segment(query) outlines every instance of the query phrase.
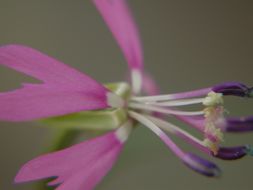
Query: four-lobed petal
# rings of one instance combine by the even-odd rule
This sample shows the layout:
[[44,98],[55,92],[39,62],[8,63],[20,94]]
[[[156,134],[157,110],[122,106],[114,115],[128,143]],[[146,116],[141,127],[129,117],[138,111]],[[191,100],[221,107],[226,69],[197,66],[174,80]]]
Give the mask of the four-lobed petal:
[[[21,88],[11,92],[0,93],[0,104],[2,108],[0,111],[0,119],[11,121],[23,121],[63,115],[88,110],[105,109],[111,107],[122,107],[124,103],[122,99],[91,78],[37,51],[30,48],[18,45],[4,46],[0,48],[0,64],[11,68],[40,80],[42,84],[26,84]],[[27,163],[20,171],[14,181],[21,182],[46,178],[51,177],[58,177],[52,181],[47,185],[58,185],[57,190],[66,190],[70,189],[77,190],[85,189],[89,190],[93,189],[96,185],[111,168],[116,160],[129,133],[130,132],[119,129],[102,136],[92,139],[66,149],[39,157]],[[145,92],[150,95],[155,95],[158,91],[157,87],[152,78],[143,72],[143,59],[142,50],[137,28],[133,20],[131,13],[126,4],[125,0],[93,0],[120,47],[126,59],[132,73],[133,93],[139,93],[141,88]],[[184,163],[192,169],[207,176],[218,176],[221,172],[216,165],[193,154],[183,152],[158,128],[153,124],[148,121],[144,120],[147,125],[147,122],[171,150],[184,161]],[[252,89],[240,83],[233,82],[216,85],[216,86],[189,92],[164,96],[169,100],[188,98],[204,95],[212,90],[215,95],[231,95],[245,97],[252,97]],[[252,149],[246,146],[228,147],[221,147],[212,155],[219,158],[229,160],[241,158],[247,154],[252,154]],[[252,117],[243,120],[229,119],[221,126],[221,130],[228,131],[248,131],[252,130]],[[203,132],[211,140],[213,134],[208,134],[203,126],[204,117],[186,117],[174,114],[179,112],[174,111],[173,114],[178,118]],[[183,132],[173,131],[177,135],[194,142],[198,142],[190,136]],[[161,100],[161,96],[155,97]],[[135,113],[139,118],[143,117]],[[239,124],[239,128],[234,127]]]
[[126,129],[127,126],[122,126],[124,127],[119,129],[122,131],[113,131],[99,137],[85,141],[79,144],[73,146],[66,149],[44,155],[34,159],[24,165],[16,176],[15,181],[16,183],[24,182],[52,177],[57,177],[52,181],[47,184],[53,186],[58,186],[56,190],[80,190],[84,189],[89,190],[93,189],[102,179],[111,168],[116,161],[122,149],[125,140],[129,134],[129,129]]

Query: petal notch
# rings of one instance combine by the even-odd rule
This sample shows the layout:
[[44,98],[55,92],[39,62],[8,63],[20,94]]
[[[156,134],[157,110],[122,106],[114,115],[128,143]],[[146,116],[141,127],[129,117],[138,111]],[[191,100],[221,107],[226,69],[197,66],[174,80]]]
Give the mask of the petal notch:
[[9,45],[0,47],[0,64],[33,77],[42,81],[44,83],[38,84],[24,84],[22,88],[7,92],[0,93],[0,119],[10,121],[22,121],[38,119],[48,117],[57,116],[80,111],[87,110],[101,109],[110,107],[107,100],[107,94],[110,93],[105,87],[86,75],[70,67],[31,48],[19,45]]

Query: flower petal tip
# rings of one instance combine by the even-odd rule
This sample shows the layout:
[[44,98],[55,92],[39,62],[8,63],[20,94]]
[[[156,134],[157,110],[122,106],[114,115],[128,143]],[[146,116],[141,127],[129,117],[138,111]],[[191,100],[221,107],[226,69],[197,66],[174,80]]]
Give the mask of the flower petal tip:
[[225,160],[234,160],[239,159],[245,156],[251,152],[251,154],[253,153],[252,148],[248,145],[243,145],[245,146],[229,147],[220,147],[216,155],[214,155],[215,157]]
[[219,84],[214,86],[212,89],[214,92],[218,93],[222,93],[224,95],[230,95],[244,97],[253,97],[253,88],[250,88],[243,84],[238,82],[227,82],[225,83]]
[[25,182],[48,178],[54,178],[48,185],[53,186],[57,185],[60,186],[56,189],[63,190],[78,190],[83,189],[92,190],[102,179],[111,168],[116,161],[123,147],[122,143],[117,137],[114,131],[104,135],[85,141],[81,143],[60,151],[43,155],[30,161],[22,167],[15,178],[15,183]]
[[221,175],[221,171],[217,165],[196,155],[191,153],[187,153],[184,158],[184,162],[188,167],[197,172],[208,177],[220,177]]
[[250,117],[231,118],[227,118],[226,121],[226,125],[224,129],[225,131],[230,132],[248,132],[253,131],[253,116],[248,116]]
[[35,167],[31,167],[31,161],[29,162],[22,166],[23,167],[19,170],[14,179],[14,183],[23,183],[35,180],[36,180],[38,179],[34,178],[34,174],[33,169]]
[[22,168],[17,174],[14,179],[14,183],[21,183],[26,181],[27,180],[23,179],[22,170]]
[[139,35],[138,29],[134,20],[131,12],[127,4],[127,0],[92,0],[103,18],[113,35],[121,49],[131,70],[137,68],[141,70],[143,69],[143,57],[141,41]]

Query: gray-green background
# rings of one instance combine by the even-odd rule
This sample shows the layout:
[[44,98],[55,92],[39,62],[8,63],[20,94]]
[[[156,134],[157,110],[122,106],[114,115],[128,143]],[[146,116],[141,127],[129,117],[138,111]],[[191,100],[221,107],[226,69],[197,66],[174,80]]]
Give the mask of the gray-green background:
[[[145,51],[145,67],[155,78],[159,84],[163,93],[168,93],[204,87],[221,82],[233,80],[253,85],[252,75],[253,51],[253,1],[249,0],[149,0],[129,0],[132,9],[140,29]],[[29,45],[63,61],[67,64],[88,74],[101,82],[107,82],[118,81],[124,78],[127,67],[120,51],[92,3],[88,0],[0,0],[0,44],[16,43]],[[183,189],[194,190],[237,190],[251,190],[253,175],[253,158],[248,157],[238,161],[231,162],[217,161],[225,172],[221,179],[211,179],[203,177],[186,168],[164,145],[157,137],[144,128],[139,128],[132,135],[115,167],[102,183],[98,186],[97,190],[152,190]],[[0,190],[28,190],[33,189],[32,184],[13,185],[12,180],[20,166],[27,161],[41,154],[48,142],[49,130],[32,123],[14,123],[0,122]],[[29,81],[29,78],[6,68],[0,67],[0,91],[9,90],[19,86],[20,81]],[[226,105],[232,115],[253,114],[253,100],[247,101],[240,99],[229,99]],[[253,134],[226,136],[226,142],[230,145],[245,143],[253,143]],[[192,149],[182,142],[177,140],[181,147]]]

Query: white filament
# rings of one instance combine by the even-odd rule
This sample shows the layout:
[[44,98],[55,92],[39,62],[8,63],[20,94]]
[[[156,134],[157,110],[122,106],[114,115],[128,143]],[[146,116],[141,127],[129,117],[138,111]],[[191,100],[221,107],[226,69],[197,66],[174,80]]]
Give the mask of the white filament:
[[152,101],[150,102],[155,101],[161,101],[172,100],[176,98],[174,96],[169,94],[170,95],[163,95],[149,96],[145,96],[141,97],[135,96],[131,98],[131,99],[135,101],[143,102]]
[[159,137],[162,132],[160,128],[158,127],[152,122],[146,118],[142,115],[136,112],[130,111],[128,112],[130,116],[131,117],[143,124],[144,126],[149,128],[151,130],[157,135],[158,135]]
[[206,99],[202,98],[196,98],[192,99],[188,99],[178,100],[173,101],[157,102],[147,102],[147,104],[149,104],[157,106],[161,106],[165,107],[166,106],[172,106],[170,107],[177,106],[183,106],[196,104],[200,103],[204,103],[202,102]]
[[160,128],[173,134],[175,134],[177,132],[181,134],[182,134],[196,143],[202,146],[204,146],[203,141],[198,139],[192,135],[190,134],[186,131],[173,124],[158,118],[151,116],[147,116],[150,120],[157,124]]
[[131,102],[129,105],[129,108],[142,110],[151,111],[167,114],[176,115],[182,115],[193,116],[198,115],[202,115],[205,113],[202,111],[191,111],[193,112],[187,111],[182,111],[174,110],[166,108],[164,108],[156,106],[144,104],[139,103],[135,103]]

